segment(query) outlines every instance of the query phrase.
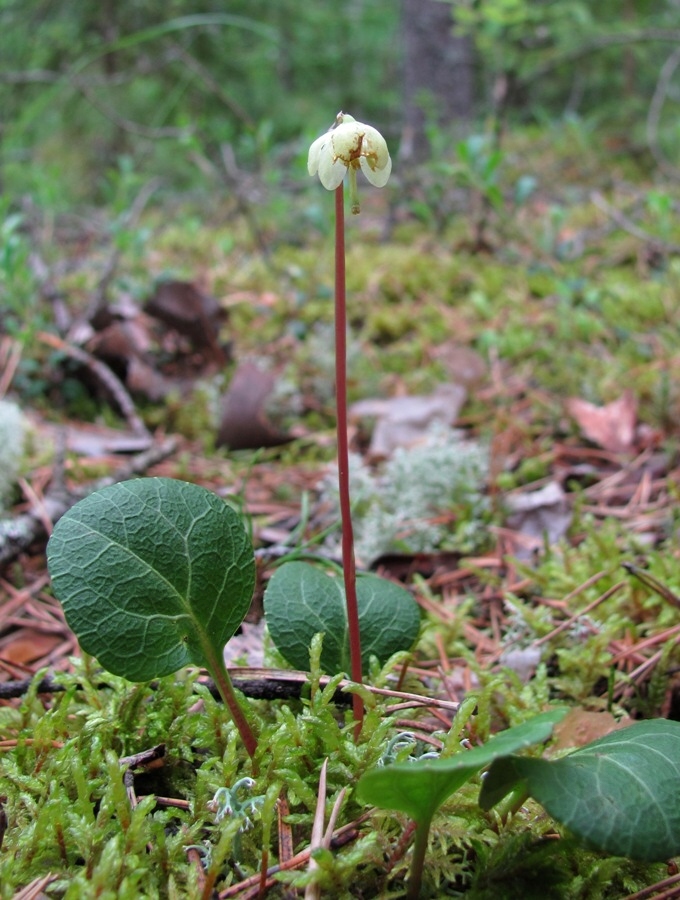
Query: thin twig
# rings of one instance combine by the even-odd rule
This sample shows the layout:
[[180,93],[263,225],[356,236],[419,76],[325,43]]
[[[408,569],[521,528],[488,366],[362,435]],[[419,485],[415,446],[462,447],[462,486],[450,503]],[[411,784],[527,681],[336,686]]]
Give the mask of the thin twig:
[[[680,881],[680,874],[677,874],[644,888],[637,892],[626,896],[623,900],[643,900],[650,897],[658,891],[665,891],[665,889],[678,884]],[[659,897],[664,897],[668,900],[673,896],[678,896],[678,892],[674,894],[665,893],[656,895],[655,900],[659,900]],[[678,891],[677,886],[674,890]]]
[[[334,832],[331,842],[331,848],[336,849],[356,839],[359,833],[358,827],[373,815],[373,810],[369,810],[354,821],[341,827]],[[267,871],[267,887],[273,886],[276,882],[273,877],[277,873],[303,867],[310,858],[310,848],[306,848],[285,863],[270,867]],[[231,886],[219,894],[219,900],[228,900],[239,897],[242,892],[260,883],[260,873],[257,874],[237,884]]]
[[[119,265],[123,250],[120,246],[114,246],[100,278],[93,298],[86,314],[86,319],[92,323],[105,311],[108,304],[108,295],[109,289]],[[153,194],[157,191],[161,184],[161,179],[153,179],[143,185],[127,211],[122,218],[122,224],[129,229],[135,227]]]
[[98,98],[85,77],[71,79],[71,86],[83,95],[86,101],[104,117],[126,132],[154,140],[171,138],[176,139],[188,138],[192,133],[193,129],[189,127],[182,128],[171,126],[151,127],[140,122],[134,121],[121,116],[111,107]]
[[613,206],[597,191],[593,191],[590,196],[592,202],[623,230],[647,244],[666,252],[674,254],[680,254],[680,245],[670,242],[651,234],[638,226],[624,213]]
[[7,337],[3,337],[0,341],[0,399],[2,399],[8,391],[17,369],[21,358],[22,348],[20,342],[11,339]]
[[541,638],[534,641],[532,646],[536,647],[548,642],[556,636],[576,622],[577,620],[590,612],[600,604],[610,598],[622,588],[627,586],[627,582],[621,581],[614,585],[582,609],[564,621],[549,633]]
[[37,339],[86,366],[99,380],[106,389],[110,392],[135,435],[151,439],[148,429],[136,412],[134,404],[128,392],[120,380],[111,369],[102,362],[81,348],[69,344],[56,335],[41,331],[36,334]]
[[238,120],[249,128],[255,129],[257,123],[237,101],[227,93],[222,83],[193,55],[188,52],[181,44],[174,42],[173,47],[176,54],[188,68],[200,78],[204,85]]
[[[642,650],[647,649],[659,643],[666,643],[670,638],[680,634],[680,625],[676,625],[657,634],[640,641],[632,646],[619,653],[612,659],[611,664],[616,665],[633,654],[639,654]],[[646,665],[650,662],[648,660],[641,665]],[[631,673],[630,678],[634,677],[635,673]]]
[[667,28],[651,28],[599,36],[593,39],[581,42],[573,48],[561,53],[557,53],[553,58],[538,66],[527,74],[523,81],[527,83],[541,80],[557,68],[574,62],[594,52],[614,46],[624,47],[633,44],[654,42],[675,44],[680,43],[680,30]]
[[223,143],[219,146],[222,166],[218,174],[230,190],[236,202],[237,210],[244,218],[267,266],[272,269],[270,242],[266,239],[255,213],[253,201],[248,197],[247,192],[244,188],[244,175],[238,168],[232,144]]
[[[228,670],[234,685],[241,693],[253,699],[279,700],[296,699],[300,698],[305,687],[309,682],[309,673],[284,670],[237,667]],[[441,709],[455,713],[460,706],[457,702],[387,689],[364,684],[362,688],[379,697],[392,697],[400,700],[399,708],[433,709]],[[0,700],[12,699],[23,696],[33,684],[34,676],[0,684]],[[37,685],[36,692],[44,694],[62,692],[68,689],[52,676],[45,676]],[[344,690],[351,688],[354,683],[349,680],[341,680],[333,698],[334,703],[339,704],[348,703],[348,697]],[[219,693],[211,680],[202,681],[215,699],[221,699]],[[324,687],[330,682],[330,676],[322,676],[319,686]],[[102,682],[98,687],[106,688],[105,675],[102,671]],[[156,684],[151,683],[152,690]]]
[[71,492],[65,492],[61,487],[54,491],[48,492],[43,498],[40,511],[37,515],[34,511],[12,518],[0,520],[0,567],[6,564],[28,548],[36,541],[45,537],[45,531],[42,518],[45,514],[53,524],[78,501],[93,492],[143,473],[175,452],[177,445],[175,439],[169,439],[159,444],[155,444],[133,458],[124,466],[111,476],[107,476]]

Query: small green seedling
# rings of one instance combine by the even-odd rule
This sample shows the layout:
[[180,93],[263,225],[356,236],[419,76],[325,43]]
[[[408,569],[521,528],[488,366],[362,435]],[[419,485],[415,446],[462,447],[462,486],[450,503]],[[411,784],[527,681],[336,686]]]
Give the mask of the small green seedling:
[[48,543],[47,557],[54,593],[62,604],[67,621],[84,651],[96,657],[107,670],[132,681],[145,682],[174,672],[187,665],[203,666],[210,672],[252,758],[258,743],[236,696],[224,662],[223,649],[241,623],[250,605],[255,581],[254,550],[239,515],[214,493],[196,485],[167,478],[145,478],[113,485],[84,498],[59,520]]
[[[278,650],[293,667],[304,670],[309,669],[309,655],[314,635],[320,632],[324,634],[321,661],[322,669],[329,674],[351,671],[351,650],[347,609],[342,579],[330,576],[308,563],[294,561],[285,564],[276,571],[270,580],[265,593],[264,606],[269,633]],[[375,655],[382,666],[395,652],[411,649],[418,636],[420,623],[419,608],[408,591],[401,586],[372,574],[359,574],[356,583],[359,623],[361,635],[362,672],[367,673],[371,656]]]
[[419,897],[430,826],[434,815],[443,802],[474,775],[497,759],[509,756],[517,750],[546,741],[550,736],[554,727],[567,713],[566,707],[545,712],[527,722],[499,734],[482,747],[458,753],[451,757],[383,765],[364,774],[357,784],[358,800],[384,808],[401,811],[410,816],[417,823],[407,898],[414,900]]
[[507,756],[495,760],[485,778],[480,795],[480,806],[488,810],[512,791],[520,790],[524,797],[533,796],[550,815],[588,845],[610,854],[645,861],[665,861],[680,853],[680,722],[660,719],[640,722],[609,734],[559,759],[553,760]]

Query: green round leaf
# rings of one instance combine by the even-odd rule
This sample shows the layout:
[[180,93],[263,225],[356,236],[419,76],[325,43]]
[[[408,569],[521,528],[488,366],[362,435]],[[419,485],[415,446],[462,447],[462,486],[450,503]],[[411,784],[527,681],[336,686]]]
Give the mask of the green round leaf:
[[480,801],[486,809],[519,783],[523,783],[530,794],[558,821],[591,846],[614,855],[649,861],[663,861],[680,854],[680,722],[652,720],[634,724],[591,743],[569,755],[554,761],[513,757],[494,764],[488,774]]
[[64,515],[56,525],[47,547],[48,566],[55,595],[63,605],[67,622],[79,640],[81,647],[110,671],[134,681],[144,681],[171,673],[188,664],[209,666],[209,656],[222,653],[224,645],[235,632],[249,608],[255,580],[255,562],[251,543],[238,514],[216,495],[199,486],[166,478],[146,478],[114,485],[86,497]]
[[500,733],[489,740],[485,745],[441,759],[408,762],[378,767],[367,772],[360,779],[357,786],[357,799],[387,809],[403,811],[421,825],[428,825],[437,808],[454,792],[476,773],[497,759],[508,756],[518,750],[548,740],[554,727],[566,714],[566,708],[558,708],[538,715],[526,722]]
[[[269,632],[276,647],[291,665],[300,670],[309,669],[309,653],[312,639],[317,632],[324,633],[321,666],[329,674],[350,671],[350,653],[344,588],[341,577],[331,577],[316,567],[304,562],[289,562],[277,569],[268,584],[264,599],[265,615]],[[367,671],[370,657],[374,654],[382,664],[394,653],[411,648],[417,639],[420,623],[419,607],[405,588],[374,575],[360,575],[357,579],[357,597],[361,633],[363,670]]]

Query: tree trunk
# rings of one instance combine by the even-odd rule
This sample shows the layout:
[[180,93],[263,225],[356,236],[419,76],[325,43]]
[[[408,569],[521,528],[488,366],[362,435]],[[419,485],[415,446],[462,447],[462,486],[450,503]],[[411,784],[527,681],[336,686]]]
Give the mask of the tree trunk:
[[474,104],[473,46],[469,38],[456,36],[453,32],[453,3],[439,0],[403,0],[402,13],[402,36],[404,51],[404,125],[400,155],[407,160],[418,160],[428,155],[428,144],[425,132],[426,121],[446,126],[453,122],[472,118]]

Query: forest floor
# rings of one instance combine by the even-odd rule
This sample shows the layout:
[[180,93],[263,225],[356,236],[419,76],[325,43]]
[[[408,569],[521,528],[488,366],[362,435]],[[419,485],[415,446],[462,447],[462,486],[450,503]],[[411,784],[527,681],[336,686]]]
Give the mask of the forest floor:
[[[506,201],[488,209],[482,194],[444,186],[436,164],[391,196],[365,188],[363,214],[348,224],[350,426],[358,564],[407,586],[423,611],[421,639],[388,686],[427,697],[431,705],[395,713],[394,726],[437,748],[452,722],[451,707],[472,693],[479,698],[478,718],[464,732],[473,742],[524,721],[557,698],[577,710],[558,738],[559,747],[576,747],[634,718],[680,718],[680,568],[677,545],[680,388],[680,230],[677,226],[678,193],[625,146],[597,146],[591,136],[565,127],[561,133],[524,134],[509,141],[499,179]],[[93,660],[79,661],[79,647],[49,586],[44,547],[59,512],[110,477],[161,476],[195,482],[227,498],[250,522],[258,561],[256,596],[242,629],[225,650],[238,687],[286,667],[264,634],[261,593],[280,560],[298,554],[339,561],[334,435],[330,198],[317,186],[289,202],[250,207],[244,219],[220,207],[134,210],[135,191],[124,215],[44,220],[29,210],[16,234],[15,254],[24,254],[30,277],[5,268],[5,280],[18,296],[0,344],[0,397],[18,403],[26,418],[27,445],[0,537],[0,747],[9,783],[0,884],[8,897],[28,885],[51,896],[97,896],[96,884],[114,880],[123,896],[208,896],[210,862],[189,847],[208,839],[230,862],[215,878],[220,897],[257,895],[262,847],[285,863],[284,850],[260,821],[233,856],[215,824],[201,831],[201,813],[188,812],[176,783],[176,821],[165,806],[167,842],[159,875],[141,874],[140,850],[129,865],[107,859],[104,842],[88,852],[73,822],[63,834],[48,812],[55,779],[67,777],[64,759],[47,766],[53,787],[40,778],[49,750],[97,734],[92,756],[110,766],[109,750],[125,758],[180,737],[172,724],[181,721],[214,764],[200,775],[191,802],[244,765],[224,724],[186,725],[197,698],[170,677],[158,714],[147,711],[149,697],[112,678],[120,696],[104,700]],[[433,830],[427,896],[545,896],[543,874],[554,872],[556,897],[671,897],[672,866],[626,862],[578,849],[564,836],[562,857],[511,854],[539,838],[559,843],[553,822],[531,810],[500,835],[467,796]],[[354,846],[334,871],[336,896],[399,896],[408,862],[398,817],[376,819],[382,838],[368,842],[355,801],[340,824],[354,823]],[[296,852],[308,845],[320,754],[291,787]],[[121,802],[99,778],[99,802],[121,821]],[[52,689],[66,675],[70,708]],[[533,190],[520,199],[518,184],[530,172]],[[329,790],[349,778],[339,763]],[[142,847],[161,840],[140,827]],[[40,827],[26,824],[44,806]]]

